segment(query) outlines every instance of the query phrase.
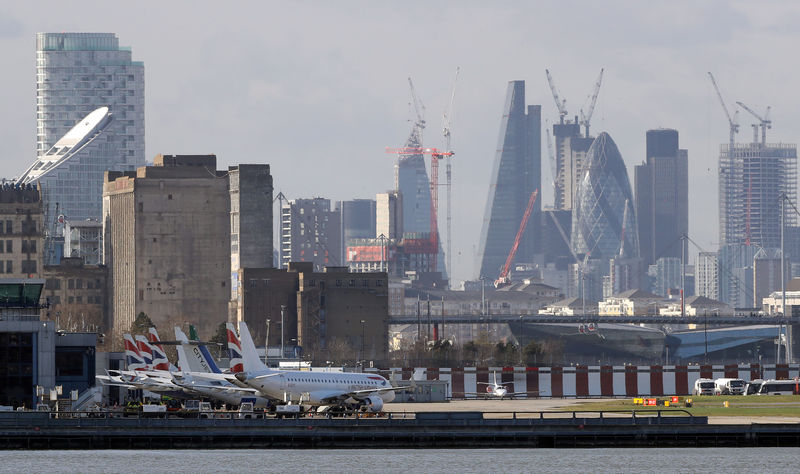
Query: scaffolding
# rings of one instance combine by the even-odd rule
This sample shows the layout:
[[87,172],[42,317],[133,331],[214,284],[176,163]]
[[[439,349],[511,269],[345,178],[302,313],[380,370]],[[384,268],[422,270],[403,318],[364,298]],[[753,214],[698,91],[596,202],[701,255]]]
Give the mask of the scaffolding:
[[[781,214],[781,199],[784,194],[791,202],[796,202],[797,170],[797,150],[795,144],[753,144],[733,144],[733,150],[729,144],[722,144],[720,151],[719,171],[720,235],[721,245],[743,244],[764,248],[780,248]],[[785,226],[790,227],[797,226],[797,216],[791,213],[786,215]]]

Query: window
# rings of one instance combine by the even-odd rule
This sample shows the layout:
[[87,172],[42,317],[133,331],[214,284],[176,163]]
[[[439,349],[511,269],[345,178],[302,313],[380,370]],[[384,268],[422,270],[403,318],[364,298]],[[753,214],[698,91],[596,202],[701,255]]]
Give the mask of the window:
[[6,253],[12,253],[13,251],[13,241],[11,240],[6,240]]
[[75,287],[75,281],[72,279],[68,279],[68,289],[74,289]]
[[10,220],[6,220],[6,233],[9,234],[13,233],[13,222]]
[[74,302],[74,297],[70,296],[68,298],[68,304],[73,304]]
[[335,284],[337,287],[341,287],[342,285],[342,281],[341,279],[337,279],[335,282]]
[[355,287],[355,284],[356,280],[354,279],[350,279],[349,282],[349,287]]
[[6,262],[6,273],[13,273],[13,261],[10,260]]
[[369,280],[367,279],[363,279],[362,282],[362,287],[368,287],[369,285]]
[[22,272],[22,273],[29,274],[35,274],[37,270],[36,271],[37,264],[35,260],[24,260],[21,262]]
[[36,242],[35,240],[31,240],[30,242],[29,240],[29,252],[32,253],[36,253],[37,251],[37,247]]
[[376,279],[375,284],[376,287],[382,287],[383,285],[383,280],[381,279]]

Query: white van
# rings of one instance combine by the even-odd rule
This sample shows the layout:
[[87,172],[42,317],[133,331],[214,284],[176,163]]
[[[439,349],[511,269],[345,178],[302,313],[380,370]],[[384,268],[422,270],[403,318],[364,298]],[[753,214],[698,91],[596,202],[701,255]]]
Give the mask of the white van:
[[692,395],[713,395],[715,390],[715,381],[712,379],[700,378],[695,381],[694,387],[692,391]]
[[745,389],[745,381],[741,379],[731,378],[720,378],[715,380],[714,395],[742,395]]
[[762,383],[757,395],[789,395],[798,394],[797,387],[798,389],[798,382],[791,380],[767,380]]
[[743,395],[757,395],[763,383],[763,379],[756,379],[746,383],[745,388]]

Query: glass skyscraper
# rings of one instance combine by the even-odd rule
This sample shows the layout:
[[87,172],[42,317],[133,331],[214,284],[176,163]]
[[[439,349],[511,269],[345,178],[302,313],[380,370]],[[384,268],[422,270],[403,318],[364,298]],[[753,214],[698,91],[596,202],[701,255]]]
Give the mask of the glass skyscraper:
[[37,155],[42,156],[80,120],[99,107],[108,107],[115,121],[108,132],[118,144],[119,153],[106,159],[107,169],[134,169],[145,164],[144,95],[144,64],[133,60],[130,48],[120,47],[118,37],[112,33],[38,33],[36,38],[37,50],[36,90],[37,94]]
[[511,249],[532,191],[539,189],[539,195],[516,255],[515,262],[532,262],[536,243],[534,239],[541,213],[541,105],[525,106],[525,81],[510,81],[508,86],[502,121],[482,227],[478,259],[479,277],[494,280],[498,277]]
[[573,214],[571,239],[573,251],[578,255],[589,253],[592,259],[607,259],[617,256],[632,258],[639,257],[639,244],[633,198],[625,164],[616,145],[609,135],[604,132],[597,137],[588,151],[586,169],[578,190]]

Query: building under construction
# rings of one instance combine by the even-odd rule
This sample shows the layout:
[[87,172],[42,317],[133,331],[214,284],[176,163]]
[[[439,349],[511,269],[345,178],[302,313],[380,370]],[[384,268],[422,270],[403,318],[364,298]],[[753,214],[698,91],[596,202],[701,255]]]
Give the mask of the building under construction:
[[[797,148],[795,144],[768,144],[763,142],[746,144],[723,144],[720,151],[719,168],[719,197],[720,241],[721,245],[733,245],[742,244],[765,248],[780,248],[781,238],[781,216],[782,196],[786,196],[791,203],[796,203],[797,171]],[[784,218],[786,227],[797,225],[796,212],[789,212],[788,204]]]

